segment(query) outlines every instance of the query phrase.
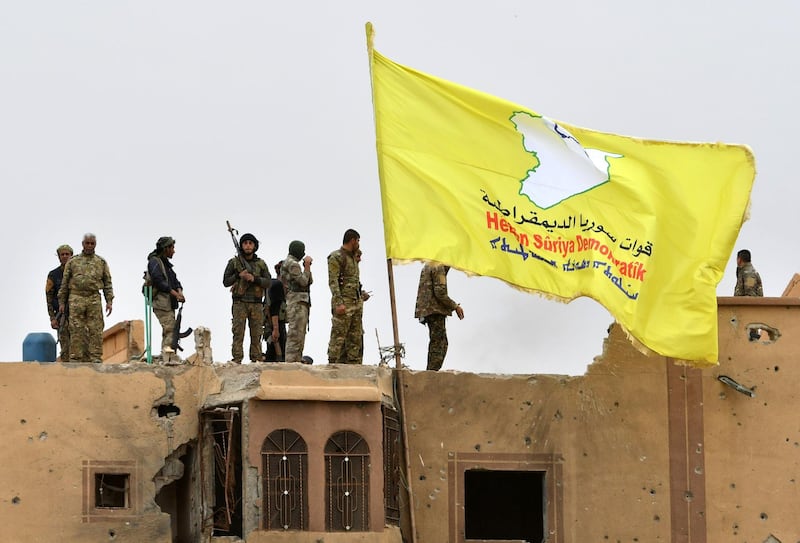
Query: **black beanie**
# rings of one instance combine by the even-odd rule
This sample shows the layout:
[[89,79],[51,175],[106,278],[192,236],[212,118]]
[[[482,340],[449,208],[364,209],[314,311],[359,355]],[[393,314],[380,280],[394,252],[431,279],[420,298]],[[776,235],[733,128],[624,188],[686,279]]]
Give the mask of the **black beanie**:
[[254,251],[257,251],[259,247],[259,243],[257,239],[253,234],[249,233],[245,233],[245,234],[241,236],[239,243],[240,243],[240,247],[246,241],[251,241],[253,242],[255,246]]
[[296,240],[289,243],[289,254],[293,256],[299,260],[305,255],[305,245],[302,241]]

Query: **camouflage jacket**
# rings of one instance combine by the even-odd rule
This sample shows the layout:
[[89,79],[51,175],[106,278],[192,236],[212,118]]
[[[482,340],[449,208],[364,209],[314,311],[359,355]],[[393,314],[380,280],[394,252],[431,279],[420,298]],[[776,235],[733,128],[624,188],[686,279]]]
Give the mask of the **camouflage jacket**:
[[754,268],[750,262],[746,262],[741,267],[737,267],[736,272],[737,279],[734,292],[734,296],[750,296],[763,297],[763,292],[762,282],[759,274]]
[[328,282],[332,297],[331,302],[332,309],[339,305],[358,304],[361,299],[361,287],[358,263],[356,262],[354,253],[341,248],[329,254],[327,261],[328,267]]
[[95,254],[88,255],[81,252],[69,260],[65,265],[61,287],[58,293],[59,304],[66,306],[70,295],[88,296],[97,294],[101,289],[107,304],[111,304],[114,297],[112,285],[112,280],[109,267],[105,259]]
[[449,266],[430,263],[426,263],[421,271],[416,302],[415,313],[415,318],[420,318],[435,314],[450,316],[456,308],[459,305],[448,296],[447,287],[447,274],[449,270]]
[[271,275],[267,264],[254,253],[251,260],[248,262],[256,279],[252,282],[248,282],[240,279],[239,274],[245,269],[238,257],[234,257],[230,259],[225,269],[223,277],[223,286],[231,288],[232,297],[234,301],[253,302],[263,302],[265,292],[269,287],[271,283]]
[[281,269],[281,279],[286,287],[286,299],[287,303],[303,302],[310,305],[310,286],[313,282],[313,277],[311,271],[305,271],[301,262],[290,253],[284,260]]

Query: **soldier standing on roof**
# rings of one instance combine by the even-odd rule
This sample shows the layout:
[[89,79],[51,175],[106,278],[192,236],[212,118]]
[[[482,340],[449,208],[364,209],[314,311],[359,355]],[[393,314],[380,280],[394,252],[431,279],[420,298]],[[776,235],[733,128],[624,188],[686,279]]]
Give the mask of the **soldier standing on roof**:
[[263,353],[261,343],[264,327],[264,319],[263,300],[265,291],[270,287],[271,277],[267,264],[255,254],[260,244],[252,233],[245,233],[239,240],[240,254],[230,259],[225,269],[223,277],[223,286],[231,288],[232,298],[232,362],[238,364],[242,363],[245,326],[249,321],[250,338],[249,355],[251,362],[260,362]]
[[[736,283],[734,292],[734,296],[744,296],[763,297],[763,288],[760,276],[751,263],[751,254],[749,250],[745,249],[738,251],[737,256]],[[749,332],[749,337],[750,341],[757,341],[760,337],[760,329],[751,328]]]
[[[361,296],[358,301],[360,306],[358,310],[362,313],[362,318],[359,324],[361,330],[359,335],[358,356],[363,362],[363,339],[364,333],[363,326],[363,302],[367,301],[371,297],[371,293],[363,289],[363,285],[359,282],[359,291],[361,292]],[[350,349],[346,340],[337,363],[347,363],[347,353]],[[356,263],[360,266],[363,253],[359,247],[355,254]]]
[[426,370],[438,371],[442,366],[448,347],[445,320],[455,311],[459,319],[464,319],[464,312],[460,305],[449,297],[447,289],[447,274],[449,270],[449,266],[429,262],[425,264],[421,272],[414,316],[429,327],[429,344]]
[[360,247],[360,234],[351,228],[344,233],[342,246],[328,256],[328,281],[332,296],[331,301],[332,321],[330,338],[327,355],[329,364],[339,363],[362,364],[361,344],[363,340],[362,327],[363,305],[359,269],[356,255]]
[[58,292],[62,283],[64,269],[67,262],[73,255],[73,250],[70,246],[65,244],[58,247],[56,253],[59,259],[60,265],[48,273],[45,290],[48,310],[50,320],[51,328],[58,331],[58,341],[60,345],[60,358],[62,362],[67,362],[69,355],[69,328],[66,319],[66,315],[59,313]]
[[285,361],[297,363],[302,361],[306,333],[309,321],[310,301],[310,286],[313,282],[313,277],[310,269],[313,261],[312,257],[305,255],[305,245],[302,241],[296,240],[289,243],[288,256],[284,259],[281,269],[281,279],[286,288],[286,315],[287,333],[285,351]]
[[175,255],[175,240],[167,235],[157,240],[155,250],[149,254],[147,268],[153,288],[153,297],[152,306],[162,328],[161,359],[162,363],[166,364],[170,363],[172,358],[177,358],[177,354],[171,347],[174,329],[176,324],[175,311],[178,307],[179,302],[185,302],[182,286],[176,275],[170,260]]
[[286,316],[287,312],[286,293],[284,285],[280,278],[283,260],[274,266],[276,278],[272,279],[268,293],[269,305],[266,306],[265,337],[267,344],[267,350],[265,354],[265,362],[285,362],[286,338]]
[[58,294],[59,311],[63,312],[68,305],[69,309],[68,322],[70,333],[70,348],[69,361],[74,362],[85,362],[102,363],[102,339],[104,324],[100,293],[101,289],[106,302],[106,316],[111,315],[114,296],[110,271],[107,261],[95,253],[96,237],[93,233],[85,233],[82,243],[83,249],[81,253],[73,257],[66,263],[61,287]]

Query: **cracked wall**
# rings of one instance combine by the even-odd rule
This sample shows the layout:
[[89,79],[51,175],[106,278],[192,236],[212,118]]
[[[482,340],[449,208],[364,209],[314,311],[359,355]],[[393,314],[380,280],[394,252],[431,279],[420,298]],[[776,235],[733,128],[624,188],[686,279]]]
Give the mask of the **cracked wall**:
[[[206,391],[213,390],[215,378],[212,371],[170,372],[156,366],[138,366],[134,369],[118,365],[74,365],[24,363],[1,365],[0,410],[4,423],[4,437],[0,450],[0,478],[3,494],[0,498],[0,518],[3,524],[3,539],[10,541],[51,540],[58,541],[172,542],[170,516],[163,513],[155,502],[157,475],[164,473],[165,461],[182,445],[197,439],[197,413]],[[131,472],[133,518],[99,518],[92,515],[92,496],[87,495],[87,472],[107,470],[107,466]],[[195,415],[158,417],[156,406],[168,403],[180,406],[182,412]]]
[[[723,541],[794,541],[800,500],[800,428],[794,423],[799,408],[800,298],[719,298],[720,366],[697,371],[638,353],[614,326],[602,354],[581,377],[542,375],[480,375],[451,372],[400,372],[411,508],[403,511],[404,519],[412,518],[417,542],[459,541],[465,513],[460,494],[465,469],[546,469],[549,479],[547,528],[551,543],[594,541],[668,541],[688,543]],[[202,489],[185,474],[199,472],[198,414],[202,408],[239,403],[268,408],[268,402],[370,402],[376,405],[393,393],[388,370],[372,367],[211,366],[81,365],[16,363],[0,365],[0,410],[4,423],[4,438],[0,448],[0,520],[7,540],[172,542],[178,521],[183,534],[197,534],[208,514],[197,502],[181,510],[179,496],[197,497]],[[94,473],[130,472],[132,476],[132,511],[118,517],[87,509],[87,487]],[[263,438],[258,416],[244,431],[255,440],[249,443],[245,495],[249,507],[257,507],[257,442]],[[387,529],[378,534],[322,534],[325,541],[399,541],[398,532]],[[244,533],[248,541],[298,541],[293,535],[252,531],[258,517],[253,513]],[[724,374],[755,395],[745,394],[717,379]],[[365,420],[379,416],[372,408],[360,410]],[[755,341],[749,338],[754,326],[763,331]]]
[[[800,404],[800,364],[796,355],[800,350],[800,298],[720,298],[719,308],[720,338],[720,366],[704,371],[704,415],[706,458],[706,489],[709,501],[707,520],[709,541],[796,541],[798,534],[797,512],[800,508],[800,427],[796,422]],[[758,341],[748,341],[747,323],[760,323],[780,334],[774,342],[763,333]],[[716,381],[717,375],[727,375],[755,393],[752,398]],[[724,325],[735,321],[738,325]]]
[[[557,486],[548,505],[559,513],[547,526],[551,542],[614,541],[669,541],[692,543],[723,541],[795,541],[797,533],[796,511],[800,508],[800,428],[793,422],[800,407],[800,369],[795,356],[800,350],[800,299],[720,298],[719,321],[720,366],[701,370],[680,366],[662,357],[641,355],[629,344],[618,327],[612,327],[604,352],[581,377],[476,375],[451,372],[403,372],[402,394],[409,452],[409,478],[417,542],[463,541],[465,509],[462,490],[464,465],[482,469],[505,469],[526,464],[533,469],[546,469],[547,454],[555,458]],[[723,374],[756,391],[754,399],[717,380]],[[750,324],[764,330],[756,341],[749,338]]]

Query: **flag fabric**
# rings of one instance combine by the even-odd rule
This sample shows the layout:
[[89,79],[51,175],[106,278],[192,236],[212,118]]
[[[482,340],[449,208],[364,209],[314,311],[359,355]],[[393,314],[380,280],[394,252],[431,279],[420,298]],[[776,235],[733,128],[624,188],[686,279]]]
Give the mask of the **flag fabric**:
[[371,74],[386,253],[392,260],[433,260],[470,273],[498,278],[516,287],[564,301],[587,295],[605,306],[640,348],[700,366],[717,364],[718,350],[716,290],[746,214],[755,173],[754,157],[746,146],[717,143],[683,143],[647,140],[594,131],[550,119],[526,107],[396,64],[373,49],[368,25]]

